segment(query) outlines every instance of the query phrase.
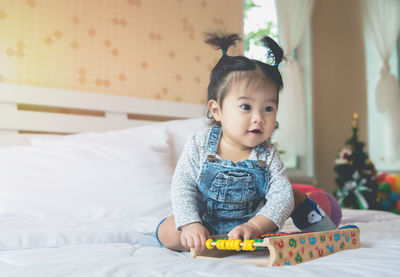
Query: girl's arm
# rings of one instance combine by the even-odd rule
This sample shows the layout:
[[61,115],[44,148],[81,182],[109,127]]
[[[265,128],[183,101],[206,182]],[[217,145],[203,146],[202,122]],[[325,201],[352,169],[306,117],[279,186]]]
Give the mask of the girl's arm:
[[194,133],[187,141],[177,164],[172,181],[171,193],[173,213],[175,218],[176,227],[178,231],[181,231],[181,227],[188,224],[196,222],[201,222],[201,220],[198,209],[197,201],[198,193],[196,181],[200,167],[200,151],[199,142]]
[[267,160],[267,167],[269,171],[269,185],[266,197],[266,203],[260,210],[257,215],[261,215],[274,222],[277,228],[280,229],[283,227],[284,223],[290,216],[294,207],[294,201],[293,190],[286,174],[286,168],[280,158],[278,151],[275,146],[271,145],[268,150],[270,154]]

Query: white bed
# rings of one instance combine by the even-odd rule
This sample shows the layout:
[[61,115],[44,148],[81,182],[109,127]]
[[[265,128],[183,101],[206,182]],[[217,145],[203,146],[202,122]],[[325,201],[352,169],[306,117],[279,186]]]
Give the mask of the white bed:
[[[188,258],[188,254],[174,252],[160,247],[155,239],[146,233],[153,231],[160,219],[170,214],[169,185],[176,161],[186,139],[190,132],[204,125],[201,106],[113,96],[2,84],[0,88],[0,204],[0,276],[230,276],[266,276],[270,275],[291,276],[398,276],[400,271],[400,216],[391,213],[376,211],[343,210],[342,225],[355,223],[360,229],[361,249],[347,250],[295,266],[277,267],[259,267],[251,264],[235,262],[228,259],[208,261]],[[293,224],[288,220],[283,231],[295,231]],[[42,133],[83,133],[68,136],[48,135]],[[154,123],[154,119],[161,120],[168,118],[190,118]]]

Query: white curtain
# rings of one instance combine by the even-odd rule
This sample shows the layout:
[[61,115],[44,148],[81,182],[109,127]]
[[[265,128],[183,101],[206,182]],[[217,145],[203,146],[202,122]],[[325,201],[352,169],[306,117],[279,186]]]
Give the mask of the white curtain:
[[385,138],[385,157],[391,160],[396,159],[396,156],[400,155],[400,91],[397,79],[391,72],[388,61],[394,49],[400,30],[400,0],[361,0],[361,4],[364,19],[367,29],[367,33],[372,41],[382,61],[382,66],[380,70],[380,78],[376,86],[375,95],[377,111],[385,115],[386,118],[384,126]]
[[280,147],[285,151],[288,156],[297,155],[301,156],[307,154],[306,112],[304,86],[301,67],[293,55],[293,51],[297,48],[303,37],[307,26],[310,22],[312,12],[314,3],[314,0],[275,0],[277,13],[280,43],[285,53],[285,59],[281,64],[280,68],[283,77],[284,87],[280,95],[279,105],[278,120],[280,127],[276,137]]

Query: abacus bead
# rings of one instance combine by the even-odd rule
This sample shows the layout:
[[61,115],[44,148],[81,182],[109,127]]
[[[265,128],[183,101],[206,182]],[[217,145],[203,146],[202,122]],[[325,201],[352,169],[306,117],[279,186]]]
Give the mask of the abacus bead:
[[220,239],[222,240],[218,240],[216,244],[217,249],[224,250],[225,250],[225,240],[224,240]]
[[234,245],[233,249],[236,250],[241,250],[241,246],[239,245],[243,242],[239,239],[234,241]]
[[215,244],[216,248],[220,250],[221,248],[221,240],[217,240]]
[[250,244],[250,250],[253,251],[257,248],[254,246],[255,241],[254,240],[250,240],[249,246]]
[[215,242],[211,239],[208,239],[206,242],[206,247],[209,249],[213,249],[214,247],[212,244],[212,242]]
[[226,246],[228,241],[227,240],[223,240],[223,245],[222,243],[223,247],[223,250],[227,250]]
[[229,239],[225,241],[225,250],[230,250],[230,240]]
[[247,240],[243,241],[242,247],[244,251],[245,249],[247,252],[248,249],[247,248],[248,240]]
[[234,240],[228,240],[227,247],[228,250],[234,250]]
[[243,250],[253,251],[257,248],[252,244],[254,244],[254,240],[247,240],[246,239],[245,244],[246,249]]

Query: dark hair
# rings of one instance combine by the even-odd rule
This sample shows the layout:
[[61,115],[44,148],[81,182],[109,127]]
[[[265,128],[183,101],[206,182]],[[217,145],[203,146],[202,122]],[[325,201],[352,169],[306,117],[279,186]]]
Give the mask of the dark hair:
[[[207,102],[210,100],[214,100],[221,104],[224,98],[234,79],[235,80],[241,80],[245,78],[250,82],[255,79],[257,80],[268,79],[272,80],[276,85],[279,92],[283,87],[282,77],[278,69],[278,65],[282,61],[283,55],[283,50],[273,39],[267,36],[263,37],[261,41],[268,50],[267,57],[269,60],[273,60],[273,65],[269,64],[242,56],[228,56],[227,52],[230,46],[236,45],[236,42],[242,40],[238,34],[228,34],[221,32],[217,33],[206,33],[205,43],[212,45],[216,49],[222,50],[222,56],[211,72],[210,77],[210,81],[208,87],[208,93]],[[210,112],[208,110],[207,115],[213,125],[216,123]]]

